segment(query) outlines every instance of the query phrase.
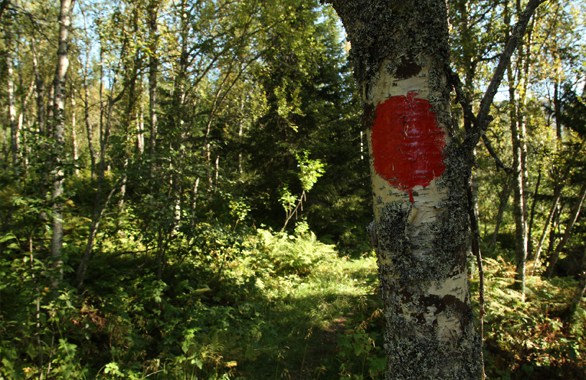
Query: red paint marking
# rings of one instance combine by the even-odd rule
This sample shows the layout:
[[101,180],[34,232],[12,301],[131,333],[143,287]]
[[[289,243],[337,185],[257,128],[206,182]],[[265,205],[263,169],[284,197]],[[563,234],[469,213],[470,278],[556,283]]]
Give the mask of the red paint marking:
[[412,203],[414,202],[413,193],[413,188],[418,185],[427,187],[433,179],[442,175],[445,169],[443,158],[443,150],[445,146],[445,133],[438,127],[436,117],[428,100],[414,97],[418,94],[411,91],[405,96],[393,96],[377,106],[371,138],[374,160],[374,170],[394,187],[407,192]]

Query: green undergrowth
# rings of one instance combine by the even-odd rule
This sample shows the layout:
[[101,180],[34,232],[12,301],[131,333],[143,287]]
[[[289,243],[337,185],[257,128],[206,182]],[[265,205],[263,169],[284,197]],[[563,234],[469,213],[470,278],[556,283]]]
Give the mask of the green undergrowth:
[[[485,278],[485,292],[484,345],[486,374],[489,379],[586,379],[586,313],[583,308],[579,308],[572,322],[568,321],[566,315],[568,307],[578,284],[577,280],[569,277],[546,280],[538,276],[528,276],[527,281],[526,299],[522,299],[521,293],[514,288],[515,266],[499,257],[495,259],[486,258],[484,264]],[[473,278],[473,297],[478,299],[478,278]]]
[[[200,239],[196,241],[183,241],[180,235],[169,247],[161,274],[157,256],[138,243],[125,242],[124,252],[115,244],[104,244],[93,259],[82,292],[66,284],[73,283],[73,270],[67,267],[63,284],[56,292],[50,289],[51,269],[31,255],[20,252],[15,236],[4,236],[5,249],[0,268],[3,280],[0,289],[0,379],[371,379],[382,379],[385,365],[382,335],[384,324],[377,289],[377,269],[374,254],[370,252],[353,258],[341,256],[334,246],[320,242],[302,223],[294,234],[278,233],[263,229],[236,235],[233,230],[207,224],[198,226]],[[565,322],[564,313],[577,285],[576,280],[569,278],[542,279],[536,276],[529,277],[527,299],[523,302],[520,293],[513,289],[514,268],[503,259],[485,259],[485,362],[488,379],[584,379],[586,313],[579,307],[573,323]],[[477,308],[478,280],[476,274],[472,279],[472,293]],[[75,265],[74,249],[70,261]]]
[[154,255],[105,252],[95,256],[83,292],[65,286],[55,298],[34,290],[39,278],[12,278],[23,289],[34,289],[20,299],[21,304],[11,303],[5,297],[19,298],[16,293],[3,292],[3,305],[19,311],[18,320],[12,320],[4,309],[0,320],[1,356],[0,378],[137,379],[328,379],[339,378],[358,379],[379,378],[384,368],[381,337],[382,323],[379,301],[376,295],[376,262],[372,252],[355,259],[339,256],[334,246],[320,243],[313,233],[302,227],[293,235],[260,230],[236,239],[217,228],[210,228],[192,248],[193,254],[167,255],[168,261],[159,279]]

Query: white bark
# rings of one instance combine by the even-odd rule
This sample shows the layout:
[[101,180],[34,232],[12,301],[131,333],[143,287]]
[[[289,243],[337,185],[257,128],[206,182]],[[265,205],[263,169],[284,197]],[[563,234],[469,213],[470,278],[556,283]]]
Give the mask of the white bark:
[[8,48],[6,55],[7,81],[8,114],[11,139],[11,152],[13,169],[17,175],[18,173],[20,142],[20,135],[19,124],[17,121],[15,93],[13,56],[11,52],[13,48],[12,43],[11,25],[7,25],[6,30],[6,44]]
[[138,112],[136,125],[137,127],[137,139],[136,143],[138,154],[141,155],[144,153],[144,115],[143,106],[141,103],[140,108]]
[[78,142],[76,128],[77,128],[76,121],[77,121],[76,114],[76,103],[75,98],[73,95],[71,98],[71,132],[72,152],[73,156],[72,156],[74,163],[74,174],[77,176],[79,173],[78,165],[79,155]]
[[[465,245],[456,252],[439,252],[437,231],[442,229],[441,224],[452,223],[452,218],[461,218],[452,225],[443,226],[450,229],[468,225],[463,196],[456,196],[459,201],[459,212],[446,206],[452,202],[454,186],[444,184],[438,177],[425,187],[417,186],[412,190],[415,194],[412,204],[406,192],[393,186],[378,174],[371,164],[371,172],[379,262],[385,300],[387,304],[386,316],[392,327],[387,340],[391,357],[388,378],[408,378],[412,375],[418,378],[468,378],[480,368],[479,343],[472,323],[465,258],[467,253]],[[387,72],[384,62],[365,101],[374,105],[380,104],[392,96],[405,95],[410,92],[417,92],[417,98],[428,99],[438,96],[429,88],[431,58],[417,76],[405,79],[397,79]],[[452,265],[441,273],[442,255],[459,256],[459,260],[452,260]],[[371,130],[367,132],[372,157],[372,146]],[[449,145],[447,125],[441,125]],[[397,371],[411,375],[398,376]],[[402,214],[403,221],[395,219]],[[403,252],[396,252],[399,245]],[[466,228],[459,233],[467,234]],[[406,371],[397,369],[407,367]],[[466,236],[460,238],[467,241]]]
[[159,41],[158,32],[158,6],[156,0],[151,0],[148,5],[148,14],[149,42],[150,53],[149,58],[149,110],[150,132],[150,150],[151,154],[155,152],[158,129],[158,122],[157,107],[158,101],[157,96],[159,61],[157,54],[158,54],[158,45]]
[[[449,91],[446,70],[449,60],[447,40],[447,16],[444,2],[440,0],[406,1],[341,1],[331,1],[343,21],[352,44],[351,54],[357,79],[362,86],[365,108],[365,124],[371,159],[371,172],[375,220],[371,229],[377,252],[387,328],[385,339],[389,362],[386,379],[477,379],[482,377],[482,363],[479,337],[476,332],[468,292],[466,259],[469,249],[470,237],[467,202],[467,190],[472,162],[472,150],[462,146],[462,142],[452,138]],[[377,106],[386,103],[393,96],[409,96],[428,101],[436,126],[442,130],[445,146],[440,158],[445,168],[442,173],[434,173],[429,183],[423,182],[409,190],[378,174],[373,157],[373,127],[377,118]],[[384,159],[404,155],[428,162],[425,149],[417,149],[420,140],[410,137],[409,142],[399,146],[408,149],[413,141],[416,151],[405,153],[391,143],[392,149]],[[405,133],[409,133],[409,123],[404,121]],[[390,139],[399,139],[392,133]]]
[[[53,136],[55,148],[55,157],[53,167],[53,190],[52,194],[53,210],[53,223],[51,249],[55,267],[59,273],[59,277],[62,277],[63,264],[61,251],[63,242],[63,218],[62,211],[64,187],[63,189],[64,177],[63,161],[65,156],[65,89],[66,77],[69,65],[68,52],[69,30],[71,26],[71,19],[74,0],[61,0],[59,19],[59,39],[57,55],[57,62],[53,88]],[[53,283],[56,287],[57,282]]]

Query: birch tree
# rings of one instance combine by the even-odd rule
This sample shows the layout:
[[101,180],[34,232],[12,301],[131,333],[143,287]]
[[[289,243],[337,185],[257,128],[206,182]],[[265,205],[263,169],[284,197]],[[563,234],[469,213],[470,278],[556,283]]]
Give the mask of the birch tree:
[[11,142],[11,149],[10,147],[13,169],[18,176],[18,161],[20,146],[20,135],[19,126],[17,122],[15,92],[14,69],[12,51],[14,48],[12,38],[11,26],[7,25],[5,33],[6,45],[7,49],[6,56],[6,70],[8,110],[8,119],[10,128]]
[[467,194],[475,147],[490,121],[489,110],[508,63],[535,9],[542,1],[530,1],[514,29],[497,64],[494,75],[480,104],[477,115],[473,115],[470,105],[462,101],[466,117],[472,124],[467,132],[455,129],[450,111],[450,82],[458,91],[458,98],[462,100],[461,85],[449,68],[448,30],[446,4],[441,0],[409,1],[363,1],[331,0],[332,4],[341,18],[352,46],[351,55],[355,76],[362,91],[364,110],[364,122],[368,135],[375,220],[370,227],[378,258],[379,272],[386,324],[385,340],[388,359],[387,379],[476,379],[482,377],[480,338],[476,331],[468,292],[466,259],[470,244]]
[[371,160],[371,173],[375,219],[371,229],[377,252],[387,328],[385,338],[389,360],[387,378],[401,379],[414,378],[468,379],[480,378],[482,370],[479,339],[474,327],[467,282],[468,222],[466,191],[470,167],[470,153],[465,154],[453,135],[448,82],[445,69],[449,59],[446,7],[444,1],[404,2],[388,2],[334,1],[334,6],[342,19],[352,45],[351,56],[362,92]]
[[72,11],[74,0],[61,0],[60,4],[58,46],[57,55],[57,62],[53,86],[53,126],[52,131],[55,150],[52,177],[53,183],[52,200],[53,204],[52,209],[52,231],[51,250],[55,267],[62,277],[63,258],[62,260],[63,229],[63,221],[62,208],[64,188],[64,171],[63,164],[65,153],[65,90],[66,78],[69,65],[68,53],[69,35],[71,25]]

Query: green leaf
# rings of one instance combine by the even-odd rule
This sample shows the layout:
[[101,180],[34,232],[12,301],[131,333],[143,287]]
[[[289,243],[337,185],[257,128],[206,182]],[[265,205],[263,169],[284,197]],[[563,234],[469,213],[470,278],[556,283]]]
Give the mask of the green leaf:
[[15,240],[18,238],[12,233],[8,233],[7,235],[1,236],[0,237],[0,244],[7,242],[11,240]]

